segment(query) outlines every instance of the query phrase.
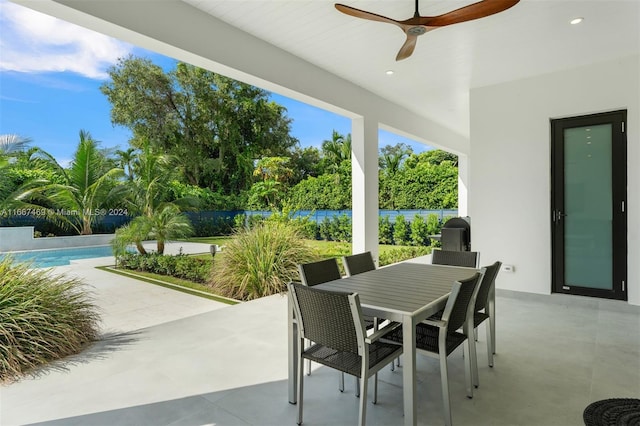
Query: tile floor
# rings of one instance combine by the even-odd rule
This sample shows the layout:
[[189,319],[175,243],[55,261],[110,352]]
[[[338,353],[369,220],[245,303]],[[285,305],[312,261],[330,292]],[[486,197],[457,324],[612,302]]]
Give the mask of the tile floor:
[[[37,376],[0,388],[0,424],[7,426],[31,424],[56,425],[296,425],[296,406],[287,403],[286,297],[274,296],[260,300],[189,315],[145,328],[111,332],[84,353],[40,372]],[[484,330],[481,326],[478,345],[480,386],[471,401],[465,397],[463,360],[460,352],[451,356],[449,360],[453,421],[457,425],[581,425],[583,409],[592,401],[614,397],[640,397],[640,309],[621,302],[559,295],[545,296],[498,291],[497,353],[494,368],[487,367]],[[358,400],[354,395],[354,381],[349,379],[344,393],[337,391],[337,372],[319,367],[305,380],[304,425],[348,425],[357,423]],[[420,425],[439,425],[443,423],[438,360],[418,356],[418,420]],[[367,425],[402,425],[402,374],[385,369],[381,374],[378,405],[368,405]]]

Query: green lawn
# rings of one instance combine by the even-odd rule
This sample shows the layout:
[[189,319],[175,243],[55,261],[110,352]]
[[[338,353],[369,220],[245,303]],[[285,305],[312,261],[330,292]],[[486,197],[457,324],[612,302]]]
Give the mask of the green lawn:
[[[310,245],[316,249],[321,257],[339,257],[351,254],[352,244],[347,242],[341,242],[318,240],[306,240]],[[209,244],[216,244],[220,246],[223,246],[233,238],[231,237],[195,237],[185,241],[194,242]],[[379,245],[379,250],[380,254],[408,246],[384,245]],[[222,252],[217,254],[216,256],[223,254],[224,250]],[[204,254],[200,256],[206,257]]]

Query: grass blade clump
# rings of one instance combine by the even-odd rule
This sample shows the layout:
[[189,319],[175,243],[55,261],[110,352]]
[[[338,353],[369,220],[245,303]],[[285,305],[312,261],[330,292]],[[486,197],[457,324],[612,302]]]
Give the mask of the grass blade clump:
[[93,341],[97,337],[99,316],[97,310],[83,285],[82,281],[62,275],[53,275],[47,269],[30,269],[28,264],[13,263],[11,257],[6,257],[0,261],[0,381],[4,382],[17,379],[30,370],[57,359],[80,352],[86,343]]
[[312,247],[308,245],[302,237],[297,227],[287,222],[266,221],[250,229],[241,231],[226,245],[224,257],[214,263],[211,281],[213,288],[222,295],[236,299],[249,300],[283,292],[286,288],[286,284],[292,280],[299,280],[297,265],[317,259],[317,255]]

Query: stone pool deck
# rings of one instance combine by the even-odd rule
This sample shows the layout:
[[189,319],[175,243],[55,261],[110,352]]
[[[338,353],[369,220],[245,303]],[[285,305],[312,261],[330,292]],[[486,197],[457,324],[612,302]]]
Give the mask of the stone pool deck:
[[[80,278],[89,285],[102,317],[101,327],[103,334],[114,334],[133,331],[226,307],[229,305],[158,286],[98,269],[95,266],[109,266],[114,264],[114,257],[106,257],[73,261],[71,265],[52,268],[53,273],[62,273]],[[209,253],[209,245],[200,243],[176,242],[166,244],[165,253],[170,254],[185,253],[190,254]],[[145,243],[146,248],[155,250],[155,243]]]

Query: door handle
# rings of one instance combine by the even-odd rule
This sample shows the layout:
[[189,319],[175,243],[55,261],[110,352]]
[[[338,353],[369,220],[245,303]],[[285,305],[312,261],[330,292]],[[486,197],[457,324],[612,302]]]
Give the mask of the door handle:
[[562,218],[568,216],[559,210],[554,210],[553,213],[553,222],[555,223],[559,223],[561,219]]

